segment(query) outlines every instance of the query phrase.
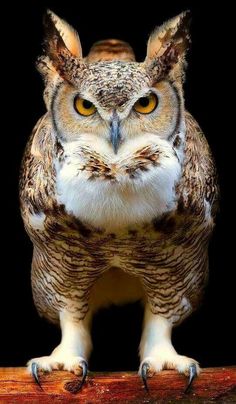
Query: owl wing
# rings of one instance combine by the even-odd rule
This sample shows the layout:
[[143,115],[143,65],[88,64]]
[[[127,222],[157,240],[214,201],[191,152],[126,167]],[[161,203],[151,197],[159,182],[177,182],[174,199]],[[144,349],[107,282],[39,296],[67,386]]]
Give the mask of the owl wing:
[[186,128],[186,139],[185,156],[182,181],[179,186],[180,196],[180,203],[184,209],[189,209],[195,213],[205,212],[207,204],[210,209],[211,216],[214,218],[218,209],[219,191],[216,167],[209,145],[199,125],[190,113],[186,112],[185,116]]
[[55,185],[55,174],[53,160],[53,152],[54,148],[53,139],[51,133],[51,126],[47,113],[44,116],[40,118],[33,130],[29,140],[27,144],[22,162],[20,178],[20,195],[21,209],[24,220],[28,214],[36,214],[49,209],[54,205]]

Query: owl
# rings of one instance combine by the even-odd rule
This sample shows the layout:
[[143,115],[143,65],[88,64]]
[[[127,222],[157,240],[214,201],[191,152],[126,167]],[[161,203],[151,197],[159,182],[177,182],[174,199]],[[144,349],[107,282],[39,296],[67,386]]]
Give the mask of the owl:
[[92,348],[90,331],[93,314],[98,310],[111,304],[121,305],[140,300],[144,306],[144,320],[139,352],[140,356],[139,373],[146,389],[148,378],[165,369],[173,369],[188,376],[187,389],[201,370],[197,361],[177,353],[171,342],[171,330],[189,316],[199,306],[208,276],[208,245],[212,232],[217,209],[218,191],[215,165],[207,141],[198,124],[185,108],[183,86],[186,65],[185,56],[190,43],[189,26],[189,12],[183,12],[156,29],[148,40],[146,59],[140,63],[136,61],[132,48],[124,41],[113,39],[103,40],[94,44],[87,56],[83,57],[79,36],[75,30],[51,11],[45,15],[45,32],[44,53],[36,62],[45,84],[44,97],[47,112],[38,121],[27,144],[22,164],[20,187],[21,212],[26,230],[33,244],[32,275],[33,300],[40,315],[61,327],[61,342],[50,355],[31,359],[27,366],[37,383],[41,372],[62,369],[78,374],[78,390],[82,387],[87,375],[88,361]]

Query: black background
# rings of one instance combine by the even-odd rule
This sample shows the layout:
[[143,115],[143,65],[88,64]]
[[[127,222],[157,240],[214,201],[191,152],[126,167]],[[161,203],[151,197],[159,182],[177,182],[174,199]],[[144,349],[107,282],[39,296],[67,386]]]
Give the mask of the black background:
[[[230,162],[234,163],[233,131],[232,126],[233,114],[229,112],[231,102],[227,94],[231,87],[231,70],[230,53],[226,52],[229,36],[227,29],[229,15],[233,12],[226,2],[207,8],[207,1],[197,1],[159,2],[154,1],[126,2],[95,3],[68,0],[63,2],[53,2],[33,1],[19,5],[8,4],[1,14],[2,21],[6,20],[7,26],[1,38],[1,47],[5,48],[1,89],[6,88],[2,112],[1,159],[4,163],[1,176],[5,183],[2,190],[2,266],[0,275],[1,289],[1,321],[0,366],[23,366],[29,358],[49,354],[59,341],[60,335],[56,328],[39,317],[32,303],[30,280],[31,244],[24,230],[19,211],[18,196],[18,183],[19,167],[24,147],[32,127],[45,110],[42,98],[43,84],[34,67],[35,58],[40,54],[43,35],[42,16],[47,6],[78,29],[85,55],[94,41],[108,37],[116,37],[129,41],[135,50],[139,61],[145,57],[146,42],[149,34],[156,25],[186,9],[192,10],[192,47],[188,55],[189,63],[185,88],[186,106],[199,122],[205,132],[216,159],[221,185],[221,210],[218,216],[216,230],[210,246],[210,279],[203,306],[173,332],[173,340],[176,348],[179,352],[195,358],[204,366],[230,365],[236,363],[234,326],[235,320],[235,285],[232,274],[235,270],[233,240],[233,218],[234,207],[232,191],[235,180]],[[114,308],[104,311],[96,316],[93,329],[94,349],[90,364],[91,370],[135,370],[138,366],[137,350],[141,331],[142,309],[137,305],[131,305],[125,308]]]

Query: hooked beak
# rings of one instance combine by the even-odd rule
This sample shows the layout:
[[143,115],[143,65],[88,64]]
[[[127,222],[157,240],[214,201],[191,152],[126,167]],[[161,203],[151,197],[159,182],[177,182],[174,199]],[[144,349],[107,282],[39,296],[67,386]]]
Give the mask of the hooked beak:
[[113,113],[110,126],[110,140],[115,154],[117,154],[120,142],[120,125],[119,118],[115,110]]

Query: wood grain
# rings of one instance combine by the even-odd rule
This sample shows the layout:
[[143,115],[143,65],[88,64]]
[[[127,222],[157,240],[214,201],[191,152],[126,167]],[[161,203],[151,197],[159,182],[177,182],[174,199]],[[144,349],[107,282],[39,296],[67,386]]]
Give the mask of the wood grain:
[[184,394],[184,390],[187,382],[185,376],[177,374],[175,371],[163,371],[149,380],[149,385],[150,391],[146,392],[138,375],[133,372],[111,373],[89,373],[86,383],[81,391],[76,394],[72,394],[65,389],[66,383],[75,380],[79,380],[73,374],[63,371],[55,371],[50,374],[40,375],[43,391],[38,387],[27,372],[25,368],[0,368],[0,403],[17,403],[21,402],[28,403],[62,403],[66,402],[73,403],[138,403],[174,403],[178,402],[185,403],[203,403],[218,402],[223,403],[236,402],[236,367],[229,367],[225,368],[204,368],[188,394]]

